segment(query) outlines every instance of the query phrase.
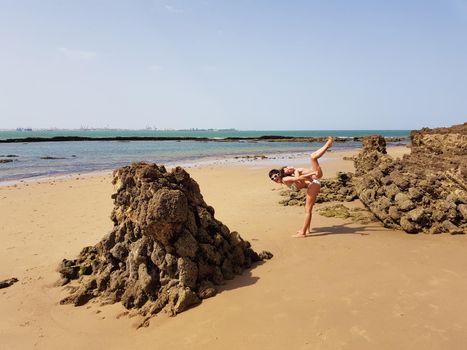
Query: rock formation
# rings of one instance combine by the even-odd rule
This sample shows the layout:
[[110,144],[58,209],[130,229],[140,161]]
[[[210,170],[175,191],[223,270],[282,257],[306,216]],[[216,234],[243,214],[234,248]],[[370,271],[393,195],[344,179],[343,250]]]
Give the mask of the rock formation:
[[[439,233],[448,232],[452,234],[467,233],[467,123],[448,128],[426,129],[411,132],[412,147],[410,155],[406,155],[401,159],[394,159],[386,153],[386,140],[381,136],[370,136],[362,139],[362,149],[358,155],[354,157],[355,173],[339,174],[337,179],[323,179],[321,192],[317,199],[317,203],[331,201],[350,201],[358,197],[364,204],[386,227],[404,230],[409,233]],[[284,205],[305,205],[306,189],[299,192],[284,191],[280,193],[285,197],[280,203]]]
[[430,233],[437,233],[448,232],[452,234],[467,233],[467,123],[450,128],[432,129],[425,129],[411,132],[412,146],[411,155],[406,155],[401,159],[393,159],[386,154],[384,138],[377,136],[367,137],[363,142],[363,148],[355,160],[356,175],[353,180],[359,198],[386,227],[401,229],[409,233],[425,232]]
[[70,280],[79,279],[77,287],[73,288],[71,294],[60,302],[83,305],[95,296],[108,303],[122,302],[125,307],[148,317],[164,310],[174,315],[201,301],[216,294],[216,287],[252,266],[254,262],[273,257],[269,252],[255,253],[248,242],[243,240],[237,232],[233,231],[214,218],[214,209],[206,204],[196,183],[184,169],[178,167],[169,172],[162,166],[139,163],[116,170],[112,176],[118,191],[112,196],[115,205],[111,215],[115,227],[97,245],[84,248],[77,259],[71,260],[64,259],[59,270],[62,276],[61,285],[67,284]]

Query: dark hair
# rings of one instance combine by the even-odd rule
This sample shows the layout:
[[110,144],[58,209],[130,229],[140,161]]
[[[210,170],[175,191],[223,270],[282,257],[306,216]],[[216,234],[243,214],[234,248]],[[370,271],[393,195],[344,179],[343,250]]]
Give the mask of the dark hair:
[[276,174],[281,178],[283,177],[283,171],[277,169],[273,169],[269,171],[269,175],[268,173],[270,179],[272,179],[272,176]]
[[282,167],[279,169],[280,173],[280,177],[282,178],[287,176],[288,174],[285,173],[285,168],[288,166],[283,166],[285,167]]

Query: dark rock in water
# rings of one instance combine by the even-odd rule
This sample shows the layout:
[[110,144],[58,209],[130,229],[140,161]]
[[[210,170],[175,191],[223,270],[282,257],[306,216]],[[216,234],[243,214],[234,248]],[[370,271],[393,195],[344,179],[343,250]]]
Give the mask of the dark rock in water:
[[246,155],[244,156],[235,156],[232,158],[237,159],[255,160],[262,159],[268,159],[268,156],[264,155]]
[[13,277],[9,279],[0,281],[0,289],[9,287],[13,285],[14,283],[18,282],[18,279]]
[[365,205],[387,227],[402,229],[409,233],[416,233],[420,232],[433,233],[448,232],[452,234],[467,233],[467,161],[467,123],[449,128],[431,129],[425,129],[411,132],[412,146],[412,152],[401,159],[393,159],[386,154],[384,137],[378,136],[372,136],[363,140],[364,147],[355,159],[356,176],[352,179],[359,198]]
[[9,163],[14,162],[12,161],[16,161],[16,159],[0,159],[0,164]]
[[96,297],[111,303],[120,301],[127,309],[135,309],[137,313],[149,317],[163,310],[173,315],[181,312],[207,298],[214,296],[217,292],[216,285],[224,283],[262,259],[270,259],[273,255],[268,252],[257,253],[253,251],[248,241],[243,240],[237,232],[231,231],[214,217],[214,209],[205,203],[197,184],[186,171],[179,167],[169,172],[162,166],[139,163],[116,170],[113,175],[117,191],[112,196],[115,205],[111,215],[115,228],[93,247],[85,247],[75,260],[63,260],[59,268],[62,278],[59,284],[78,279],[79,287],[61,302],[81,305]]
[[47,160],[52,160],[67,159],[64,157],[59,157],[47,156],[43,156],[41,157],[40,158],[40,159]]

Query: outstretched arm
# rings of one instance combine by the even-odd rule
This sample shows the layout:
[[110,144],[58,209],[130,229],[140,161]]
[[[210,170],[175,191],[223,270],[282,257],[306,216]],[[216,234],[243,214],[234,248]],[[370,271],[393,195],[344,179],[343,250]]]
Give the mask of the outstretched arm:
[[299,181],[308,180],[312,180],[312,176],[315,175],[319,174],[318,173],[317,171],[310,171],[306,173],[296,176],[287,176],[281,179],[287,185],[289,185],[295,182]]
[[302,174],[297,177],[296,180],[312,180],[312,178],[313,176],[318,174],[318,172],[316,171],[310,171],[306,173],[304,173]]
[[300,174],[300,176],[303,176],[308,178],[314,175],[317,175],[318,173],[318,171],[314,171],[309,169],[303,169],[303,170]]

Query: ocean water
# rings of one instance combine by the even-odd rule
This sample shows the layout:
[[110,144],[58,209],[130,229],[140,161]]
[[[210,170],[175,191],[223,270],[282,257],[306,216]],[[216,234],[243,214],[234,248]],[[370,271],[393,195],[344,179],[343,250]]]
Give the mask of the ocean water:
[[[247,141],[234,142],[218,141],[86,141],[67,142],[11,143],[0,143],[0,159],[15,159],[9,163],[0,163],[0,182],[74,173],[84,173],[105,170],[110,170],[139,161],[152,162],[169,166],[183,166],[218,160],[232,159],[248,155],[263,155],[280,158],[284,155],[301,155],[318,149],[323,143],[285,142]],[[204,137],[221,139],[227,137],[256,137],[264,135],[295,136],[330,136],[349,137],[376,134],[399,137],[408,137],[409,131],[372,130],[368,131],[357,130],[353,131],[221,131],[152,131],[148,130],[136,131],[42,131],[32,132],[0,131],[0,139],[28,137],[76,136],[99,137],[131,136]],[[343,143],[336,142],[333,146],[334,150],[356,148],[360,146],[359,142],[348,141]],[[18,157],[5,158],[7,155],[14,155]],[[52,157],[55,159],[42,159],[45,157]]]

